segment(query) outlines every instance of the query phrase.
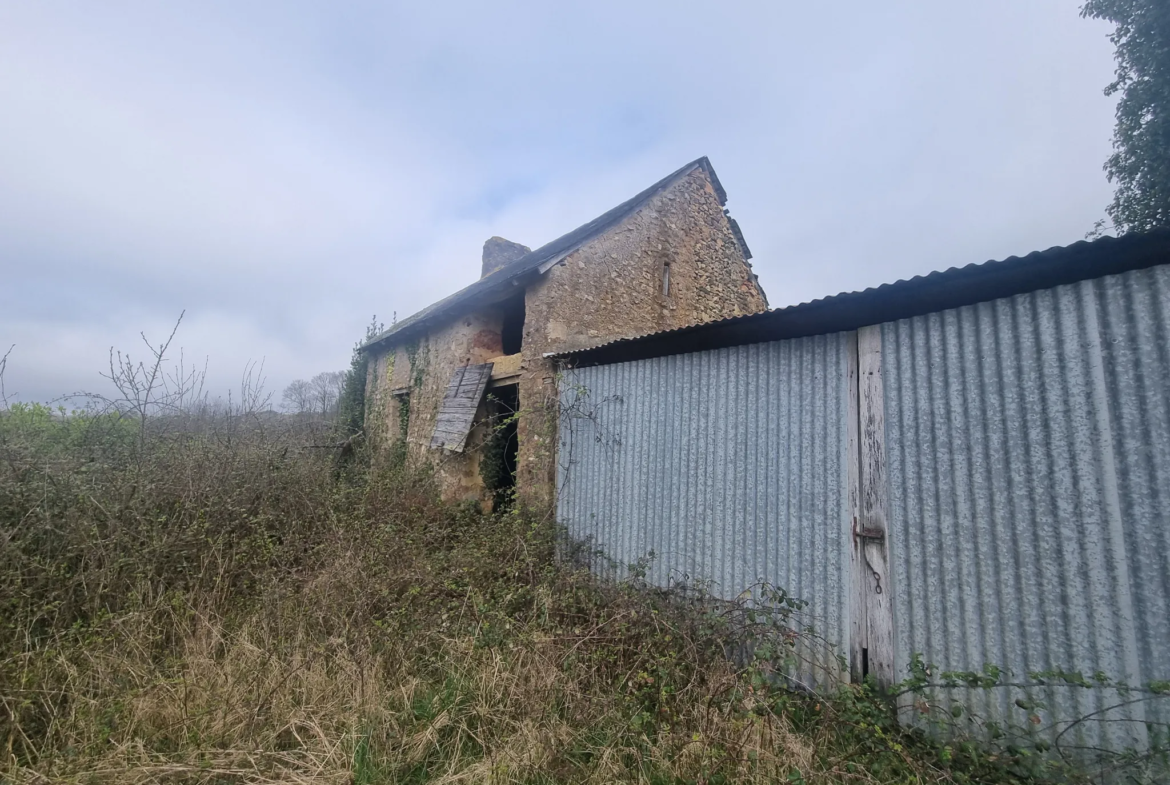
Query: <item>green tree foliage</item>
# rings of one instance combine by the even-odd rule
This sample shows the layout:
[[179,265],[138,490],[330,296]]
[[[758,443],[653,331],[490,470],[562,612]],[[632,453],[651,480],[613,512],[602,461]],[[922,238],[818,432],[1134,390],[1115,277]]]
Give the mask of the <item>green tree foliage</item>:
[[1119,231],[1143,231],[1170,225],[1170,4],[1165,0],[1088,0],[1082,8],[1082,16],[1110,21],[1117,26],[1110,37],[1116,48],[1116,79],[1105,90],[1107,96],[1120,92],[1113,143],[1114,150],[1104,167],[1110,181],[1116,184],[1114,199],[1106,212]]
[[374,316],[366,330],[365,338],[354,346],[350,368],[347,370],[338,405],[338,424],[344,434],[358,434],[364,429],[365,405],[365,394],[368,365],[368,357],[361,348],[362,344],[376,336],[384,329],[384,325],[378,323]]

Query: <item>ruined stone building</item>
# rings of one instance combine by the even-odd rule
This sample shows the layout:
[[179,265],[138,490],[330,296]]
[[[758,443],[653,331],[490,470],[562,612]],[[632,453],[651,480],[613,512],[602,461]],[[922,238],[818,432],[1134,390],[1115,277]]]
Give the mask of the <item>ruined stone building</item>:
[[536,250],[494,236],[484,244],[480,280],[397,323],[364,345],[369,361],[367,431],[382,452],[431,463],[447,497],[490,502],[513,485],[529,504],[550,502],[555,485],[556,415],[556,370],[546,355],[597,345],[609,341],[766,310],[768,304],[748,261],[750,254],[735,221],[727,216],[725,193],[708,159],[702,158],[687,165],[612,210]]

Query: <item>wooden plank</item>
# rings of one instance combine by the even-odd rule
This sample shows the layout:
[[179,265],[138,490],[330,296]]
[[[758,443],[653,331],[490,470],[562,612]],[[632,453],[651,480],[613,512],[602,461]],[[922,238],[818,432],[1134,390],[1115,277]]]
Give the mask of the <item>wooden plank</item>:
[[466,439],[474,423],[474,418],[492,371],[492,362],[475,365],[467,365],[455,370],[448,385],[436,419],[436,423],[431,442],[431,448],[442,448],[460,452],[464,449]]
[[861,540],[853,536],[860,518],[860,510],[859,397],[858,340],[856,332],[851,332],[846,337],[848,399],[847,430],[847,503],[848,517],[845,536],[850,538],[850,638],[849,653],[851,682],[859,683],[864,680],[868,647],[864,558]]
[[491,360],[493,364],[492,379],[494,380],[509,377],[521,373],[523,356],[521,352],[515,354],[496,357]]
[[478,405],[479,400],[471,395],[467,395],[464,391],[458,394],[445,397],[445,408],[468,408]]
[[886,532],[887,485],[885,475],[884,428],[884,406],[881,361],[881,334],[879,325],[859,329],[858,336],[861,456],[861,496],[860,503],[863,522],[868,530]]
[[865,597],[865,635],[868,670],[883,685],[890,685],[895,681],[891,598],[893,589],[888,570],[888,541],[887,530],[888,488],[885,467],[885,438],[881,343],[881,327],[876,325],[862,328],[858,331],[859,495],[860,514],[854,538],[859,543],[861,576]]
[[468,387],[467,385],[473,385],[478,376],[466,381],[458,387],[452,387],[445,391],[445,398],[449,401],[470,401],[475,400],[475,386]]
[[473,371],[464,374],[460,381],[448,386],[447,392],[452,397],[456,399],[469,399],[474,398],[476,383],[479,379],[481,375],[479,372]]

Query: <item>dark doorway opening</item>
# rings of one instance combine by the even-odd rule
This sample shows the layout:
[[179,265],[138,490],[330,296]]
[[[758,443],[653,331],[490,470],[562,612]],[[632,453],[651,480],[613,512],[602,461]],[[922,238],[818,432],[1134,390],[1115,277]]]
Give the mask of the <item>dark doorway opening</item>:
[[525,313],[525,299],[522,291],[520,294],[505,302],[503,306],[504,313],[501,333],[502,341],[502,350],[504,355],[512,355],[520,352],[522,348]]
[[487,489],[491,494],[493,512],[510,509],[515,493],[518,458],[518,418],[519,406],[518,385],[511,384],[490,389],[488,394],[491,433],[486,442],[481,462],[481,474]]

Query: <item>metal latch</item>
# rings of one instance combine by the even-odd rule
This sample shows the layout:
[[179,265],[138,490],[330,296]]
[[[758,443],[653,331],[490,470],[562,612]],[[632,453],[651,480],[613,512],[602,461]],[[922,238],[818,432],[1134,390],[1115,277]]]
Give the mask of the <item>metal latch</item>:
[[854,516],[852,532],[854,539],[863,541],[861,552],[865,565],[872,574],[875,582],[874,592],[879,595],[883,593],[883,588],[881,584],[882,577],[870,561],[865,544],[869,542],[884,543],[886,536],[885,529],[880,527],[864,526],[859,527],[857,519]]
[[853,517],[853,523],[852,534],[855,539],[884,541],[886,537],[885,529],[881,527],[865,526],[859,526],[857,518]]

